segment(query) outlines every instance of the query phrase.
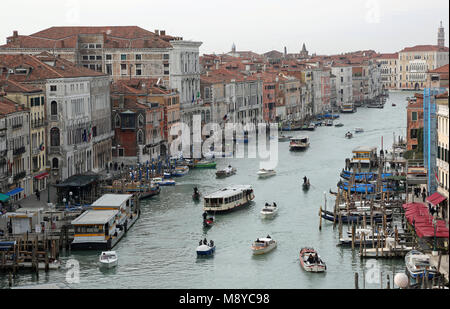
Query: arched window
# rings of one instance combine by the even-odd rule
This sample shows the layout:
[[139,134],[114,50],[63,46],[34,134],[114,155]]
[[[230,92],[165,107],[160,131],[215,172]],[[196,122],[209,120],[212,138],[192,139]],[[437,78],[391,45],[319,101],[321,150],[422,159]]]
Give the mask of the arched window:
[[140,130],[139,129],[137,136],[137,141],[139,145],[145,144],[144,143],[144,135],[142,131]]
[[116,114],[115,119],[115,126],[116,128],[120,128],[121,124],[121,120],[119,114]]
[[57,158],[53,158],[52,161],[52,168],[54,169],[58,169],[59,167],[59,160]]
[[59,129],[55,127],[50,130],[50,134],[51,146],[60,146],[60,134]]
[[58,114],[58,110],[57,103],[56,101],[52,101],[51,104],[51,115],[56,115]]
[[144,118],[141,113],[138,117],[138,127],[141,128],[144,126]]

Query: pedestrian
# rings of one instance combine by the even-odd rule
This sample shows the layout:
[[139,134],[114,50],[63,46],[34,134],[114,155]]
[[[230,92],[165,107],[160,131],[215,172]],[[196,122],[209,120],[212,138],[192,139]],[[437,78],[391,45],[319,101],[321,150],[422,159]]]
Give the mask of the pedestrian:
[[40,193],[38,189],[36,189],[35,193],[38,201],[39,199],[40,201]]
[[425,191],[422,191],[422,197],[424,203],[426,199],[426,195]]

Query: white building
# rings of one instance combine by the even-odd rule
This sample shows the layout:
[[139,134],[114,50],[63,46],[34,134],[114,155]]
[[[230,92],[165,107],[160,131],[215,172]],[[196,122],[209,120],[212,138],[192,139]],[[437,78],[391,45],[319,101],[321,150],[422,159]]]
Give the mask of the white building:
[[352,77],[352,66],[343,64],[333,64],[331,67],[332,73],[336,78],[336,102],[339,107],[343,104],[351,103],[353,102]]

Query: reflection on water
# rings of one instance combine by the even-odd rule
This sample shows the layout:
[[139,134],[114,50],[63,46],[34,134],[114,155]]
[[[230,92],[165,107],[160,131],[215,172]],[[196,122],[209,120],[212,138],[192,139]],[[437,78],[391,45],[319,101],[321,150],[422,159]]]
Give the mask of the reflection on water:
[[[306,152],[289,152],[289,143],[279,143],[278,163],[275,176],[258,180],[259,159],[217,159],[217,169],[225,168],[229,164],[238,169],[236,175],[221,179],[216,178],[214,169],[191,170],[188,175],[177,179],[177,185],[173,187],[162,187],[161,194],[142,203],[142,216],[115,249],[119,257],[119,266],[110,270],[100,270],[97,262],[100,252],[72,252],[63,260],[76,259],[80,262],[80,283],[70,286],[76,288],[256,288],[354,288],[354,272],[371,271],[390,273],[404,270],[403,260],[374,260],[369,264],[350,249],[337,247],[338,233],[329,222],[322,222],[322,231],[319,231],[319,208],[324,205],[324,192],[334,191],[346,158],[350,156],[353,148],[364,145],[381,147],[382,136],[385,148],[392,143],[393,135],[405,135],[406,123],[406,99],[411,93],[392,93],[383,109],[358,108],[357,114],[342,114],[339,120],[345,127],[320,127],[313,131],[289,132],[293,136],[308,135],[311,145]],[[196,185],[203,196],[229,184],[249,184],[254,187],[256,198],[250,205],[240,210],[226,214],[216,214],[216,223],[209,229],[204,229],[202,222],[202,203],[195,202],[192,198],[193,189]],[[323,274],[308,273],[300,267],[299,252],[302,247],[315,247],[327,265],[327,272]],[[277,248],[264,255],[254,256],[250,248],[253,240],[269,234],[278,242]],[[216,252],[212,258],[197,258],[196,250],[199,240],[205,238],[216,243]],[[275,201],[279,207],[278,215],[270,220],[262,220],[260,212],[265,203]],[[66,269],[50,272],[48,278],[40,277],[39,282],[64,282]],[[37,279],[31,274],[23,274],[14,282],[19,285],[34,283]],[[352,139],[345,139],[345,133],[357,127],[363,128],[365,132],[356,134]],[[310,178],[311,186],[308,192],[302,190],[303,176]],[[331,208],[335,200],[327,193],[327,207]],[[1,275],[0,286],[7,286],[7,277]],[[378,283],[366,283],[366,287],[379,288]],[[391,102],[395,102],[397,106],[392,108]]]

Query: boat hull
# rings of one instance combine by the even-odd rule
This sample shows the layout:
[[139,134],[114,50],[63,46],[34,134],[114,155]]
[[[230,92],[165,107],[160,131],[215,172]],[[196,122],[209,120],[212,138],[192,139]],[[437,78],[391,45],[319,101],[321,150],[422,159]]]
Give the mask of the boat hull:
[[270,252],[277,247],[277,243],[275,241],[274,243],[269,245],[266,247],[259,249],[260,248],[256,249],[255,250],[252,246],[252,251],[253,255],[260,255],[265,254],[269,252]]

